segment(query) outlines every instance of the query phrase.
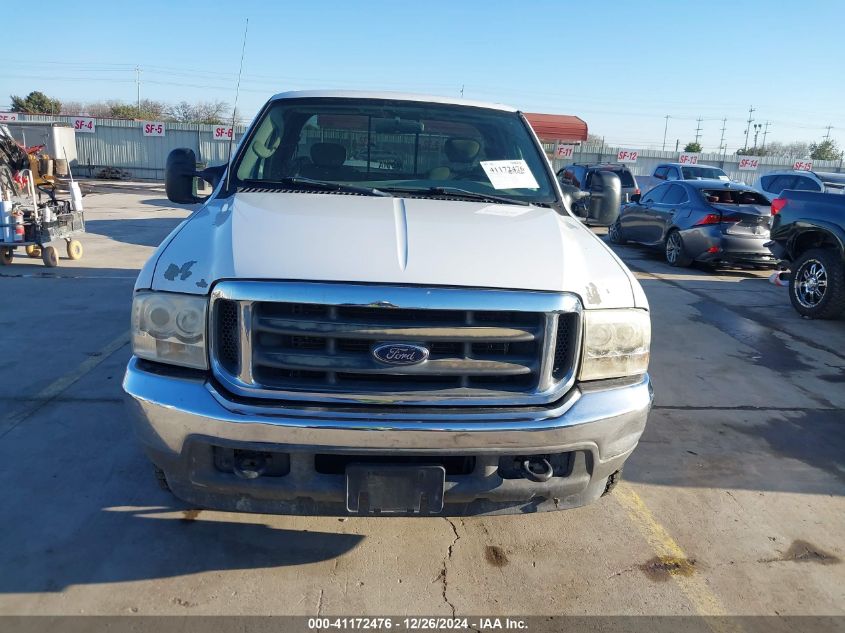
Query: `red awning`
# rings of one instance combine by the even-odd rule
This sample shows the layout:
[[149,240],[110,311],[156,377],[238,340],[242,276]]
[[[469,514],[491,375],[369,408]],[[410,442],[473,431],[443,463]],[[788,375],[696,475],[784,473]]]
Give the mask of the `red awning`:
[[561,115],[534,113],[525,113],[526,117],[539,138],[544,141],[587,141],[588,131],[586,122],[578,117],[570,115]]

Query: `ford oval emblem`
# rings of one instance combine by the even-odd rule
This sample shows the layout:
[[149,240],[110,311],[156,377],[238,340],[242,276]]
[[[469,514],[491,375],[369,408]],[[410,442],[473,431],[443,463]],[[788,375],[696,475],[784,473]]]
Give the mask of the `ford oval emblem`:
[[421,345],[404,343],[382,343],[373,347],[372,354],[375,359],[380,362],[389,365],[412,365],[424,362],[429,357],[429,350],[425,347]]

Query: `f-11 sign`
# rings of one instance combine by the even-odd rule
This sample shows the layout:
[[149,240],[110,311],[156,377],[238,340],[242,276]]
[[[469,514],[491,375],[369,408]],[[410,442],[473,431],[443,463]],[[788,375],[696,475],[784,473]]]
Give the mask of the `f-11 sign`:
[[18,112],[0,112],[0,122],[18,121]]
[[164,123],[160,122],[142,122],[142,131],[144,136],[148,136],[161,137],[165,136],[165,127]]
[[749,157],[743,157],[739,162],[738,169],[744,171],[756,171],[759,166],[759,158]]
[[87,117],[77,117],[72,120],[72,125],[76,132],[83,133],[95,133],[96,127],[95,119]]
[[574,155],[575,145],[569,144],[557,144],[555,151],[555,155],[554,155],[556,159],[572,159]]
[[683,165],[697,165],[699,158],[699,153],[681,153],[678,162]]
[[638,156],[638,151],[629,149],[619,149],[617,153],[617,162],[624,163],[636,163]]
[[793,170],[802,171],[811,171],[813,168],[813,164],[812,160],[796,160],[793,165]]

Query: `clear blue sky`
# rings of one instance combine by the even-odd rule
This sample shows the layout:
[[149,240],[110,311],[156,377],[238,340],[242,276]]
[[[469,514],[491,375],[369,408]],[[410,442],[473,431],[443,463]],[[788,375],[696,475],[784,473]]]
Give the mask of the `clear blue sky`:
[[141,96],[164,101],[233,100],[245,17],[250,20],[239,111],[250,118],[270,94],[290,89],[341,88],[401,90],[458,96],[463,85],[466,98],[504,102],[528,111],[576,114],[587,121],[591,132],[605,136],[608,143],[634,147],[661,146],[666,113],[670,115],[667,145],[692,140],[700,115],[704,150],[717,149],[724,116],[729,151],[743,145],[749,106],[753,104],[755,122],[770,121],[768,141],[820,140],[832,124],[831,137],[845,144],[845,41],[845,1],[741,0],[608,2],[390,1],[371,2],[240,0],[232,3],[186,0],[146,0],[132,5],[94,0],[73,4],[43,0],[36,5],[12,1],[3,10],[3,62],[0,71],[0,110],[8,107],[8,95],[40,90],[63,101],[136,100],[135,65],[141,66]]

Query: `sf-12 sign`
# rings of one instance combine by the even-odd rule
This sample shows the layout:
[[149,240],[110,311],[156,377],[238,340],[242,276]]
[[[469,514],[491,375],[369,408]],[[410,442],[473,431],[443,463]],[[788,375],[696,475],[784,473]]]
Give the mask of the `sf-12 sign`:
[[233,128],[231,127],[217,126],[213,131],[213,140],[230,140],[233,136]]
[[557,144],[554,155],[556,159],[572,159],[574,155],[575,145],[569,144]]
[[0,112],[0,122],[18,121],[18,113],[14,112]]
[[72,120],[72,124],[77,133],[95,133],[95,128],[96,126],[94,118],[84,117],[77,117]]
[[142,122],[142,131],[144,136],[148,136],[161,137],[165,136],[165,127],[164,123],[160,122]]
[[636,163],[638,158],[638,151],[629,149],[619,149],[617,153],[617,162],[624,163]]
[[749,171],[756,171],[759,166],[759,158],[745,157],[740,160],[738,166],[738,170]]
[[685,153],[680,154],[678,162],[683,165],[697,165],[699,158],[699,153]]
[[793,165],[793,170],[804,171],[811,171],[813,167],[813,163],[812,160],[796,160]]

